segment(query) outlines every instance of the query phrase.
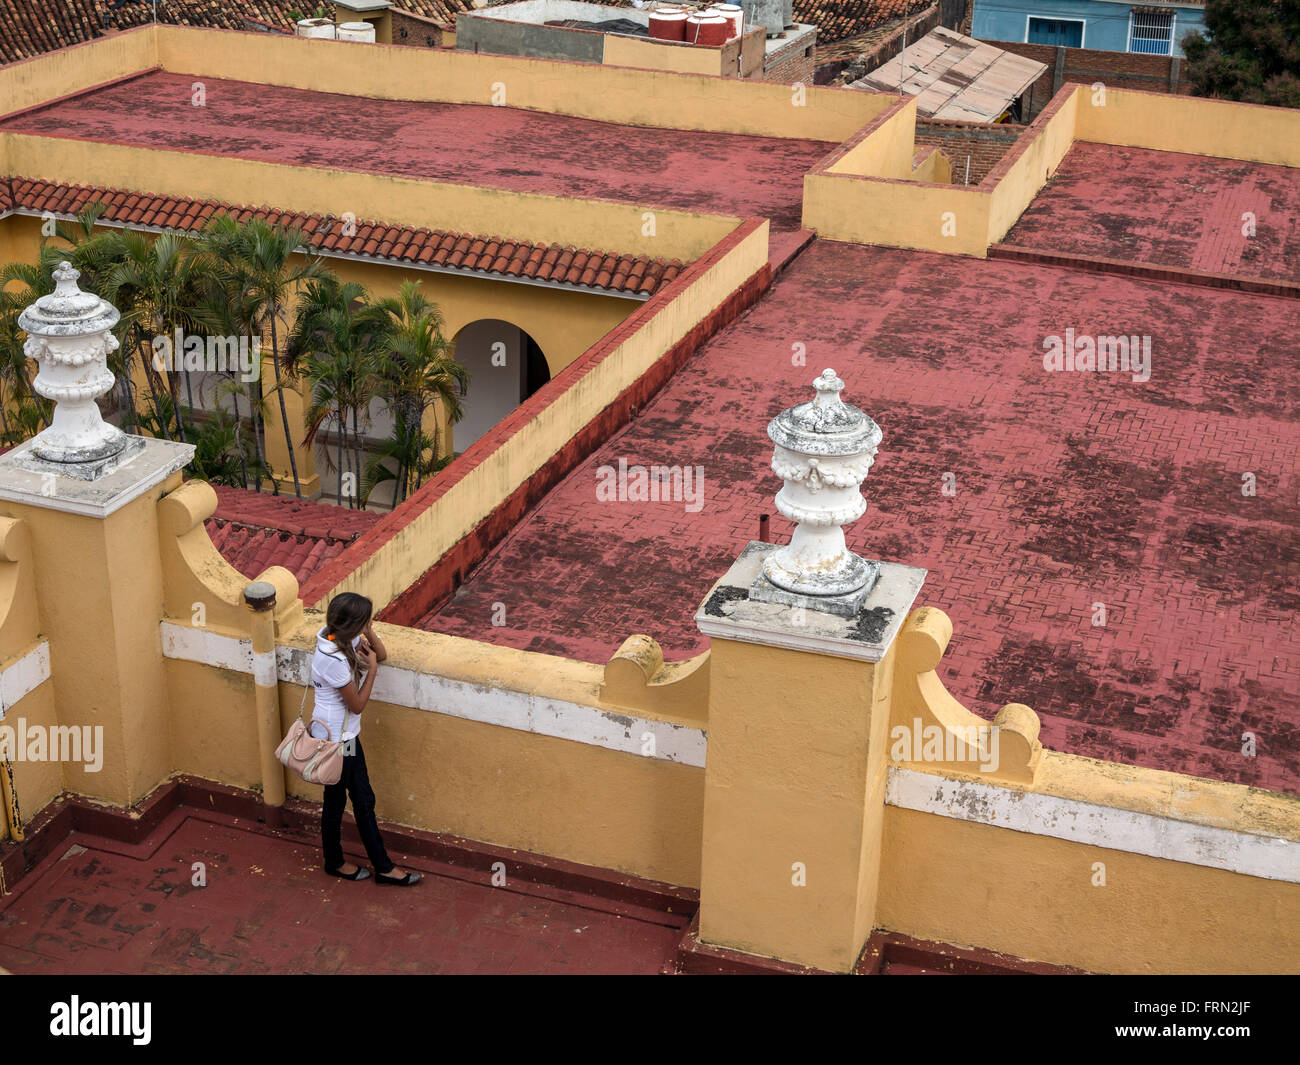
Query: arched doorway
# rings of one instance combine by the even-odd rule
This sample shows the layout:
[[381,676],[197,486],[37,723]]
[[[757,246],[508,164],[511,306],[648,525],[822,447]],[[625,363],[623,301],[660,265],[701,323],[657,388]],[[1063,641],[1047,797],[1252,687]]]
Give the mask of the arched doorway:
[[454,451],[462,453],[550,379],[549,365],[540,347],[528,333],[519,327],[501,319],[481,319],[465,325],[454,337],[454,356],[470,373],[470,385],[462,401],[464,416],[453,428]]

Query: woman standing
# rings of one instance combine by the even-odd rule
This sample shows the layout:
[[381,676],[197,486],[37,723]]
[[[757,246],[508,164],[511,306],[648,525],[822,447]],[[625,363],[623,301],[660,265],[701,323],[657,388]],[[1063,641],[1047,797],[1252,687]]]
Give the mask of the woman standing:
[[342,774],[337,784],[325,786],[321,825],[325,871],[347,880],[369,880],[370,871],[345,862],[340,836],[346,801],[350,797],[356,822],[378,884],[409,886],[421,881],[419,872],[401,872],[389,858],[378,829],[374,811],[375,796],[369,782],[364,755],[360,741],[361,715],[370,697],[379,663],[387,658],[385,647],[372,628],[372,600],[354,593],[343,593],[330,600],[325,625],[318,633],[311,674],[316,694],[311,729],[312,735],[336,741],[350,738],[344,754]]

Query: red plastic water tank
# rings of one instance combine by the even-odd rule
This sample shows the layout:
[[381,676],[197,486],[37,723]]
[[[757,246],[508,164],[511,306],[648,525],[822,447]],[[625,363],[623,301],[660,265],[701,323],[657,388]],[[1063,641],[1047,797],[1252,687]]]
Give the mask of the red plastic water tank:
[[685,12],[680,10],[672,10],[658,9],[649,15],[649,37],[660,40],[683,41],[685,36],[687,16]]
[[722,14],[730,23],[729,40],[741,36],[743,25],[743,10],[739,5],[731,3],[718,3],[713,5],[708,9],[709,13]]
[[728,40],[731,30],[731,24],[723,15],[707,12],[689,16],[686,21],[685,40],[690,43],[706,46],[721,46]]

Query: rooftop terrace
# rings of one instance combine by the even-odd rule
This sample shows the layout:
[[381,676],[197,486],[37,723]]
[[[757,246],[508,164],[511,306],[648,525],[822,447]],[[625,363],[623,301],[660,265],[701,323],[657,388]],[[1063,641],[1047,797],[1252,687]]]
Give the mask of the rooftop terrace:
[[[815,372],[832,365],[848,383],[846,397],[880,422],[885,440],[864,489],[868,514],[849,530],[850,546],[866,555],[929,568],[923,601],[949,612],[957,632],[942,668],[954,696],[989,717],[1010,696],[1031,705],[1042,716],[1044,744],[1083,755],[1295,792],[1300,778],[1300,637],[1289,620],[1299,605],[1295,508],[1300,445],[1292,430],[1298,407],[1292,301],[1017,263],[816,241],[756,308],[712,340],[627,427],[567,476],[422,628],[602,663],[631,632],[651,633],[674,659],[699,653],[708,645],[691,620],[705,591],[700,574],[721,575],[773,506],[766,422],[786,405],[806,399]],[[1077,334],[1150,336],[1152,377],[1137,384],[1128,373],[1045,373],[1043,339]],[[704,508],[693,513],[682,503],[597,502],[597,470],[628,465],[702,466]],[[1243,726],[1261,737],[1258,758],[1239,757]],[[786,540],[790,527],[774,514],[773,539]],[[508,625],[493,625],[495,603],[506,604]],[[1257,496],[1241,494],[1246,471],[1256,478]],[[807,365],[791,366],[798,345],[806,346]],[[947,473],[955,474],[955,496],[942,492]],[[1096,603],[1105,603],[1105,624],[1095,626]]]
[[[506,890],[489,885],[490,874],[393,851],[404,868],[421,870],[427,879],[415,892],[376,891],[373,883],[356,884],[325,877],[319,869],[319,842],[306,832],[301,838],[279,839],[249,819],[179,808],[141,843],[130,844],[76,832],[0,903],[0,966],[18,974],[393,974],[408,973],[657,974],[670,962],[688,915],[657,912],[564,890],[518,882]],[[194,887],[192,865],[199,860],[206,866],[207,885]],[[365,862],[364,853],[349,842],[350,860]]]
[[285,163],[427,178],[477,186],[769,218],[774,229],[793,230],[800,227],[803,174],[835,145],[819,141],[630,126],[507,107],[375,99],[204,77],[206,103],[201,109],[190,102],[194,77],[155,71],[108,87],[95,89],[7,120],[2,129]]
[[1062,253],[1182,268],[1199,272],[1300,282],[1300,170],[1289,167],[1079,141],[1071,147],[1058,170],[1005,237],[1006,244],[1043,248]]

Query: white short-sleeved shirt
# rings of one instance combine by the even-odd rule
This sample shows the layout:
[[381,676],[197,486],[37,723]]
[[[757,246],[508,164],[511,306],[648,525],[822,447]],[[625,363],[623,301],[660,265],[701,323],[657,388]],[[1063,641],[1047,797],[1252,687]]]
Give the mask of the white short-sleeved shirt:
[[[348,711],[340,690],[353,680],[352,672],[347,660],[335,644],[326,638],[324,627],[317,634],[317,646],[311,664],[311,678],[315,693],[315,705],[312,718],[313,726],[319,721],[328,729],[330,741],[341,741],[345,736],[356,737],[361,729],[361,715]],[[312,735],[321,736],[320,727],[312,727]],[[361,637],[353,639],[353,648],[358,647]]]

